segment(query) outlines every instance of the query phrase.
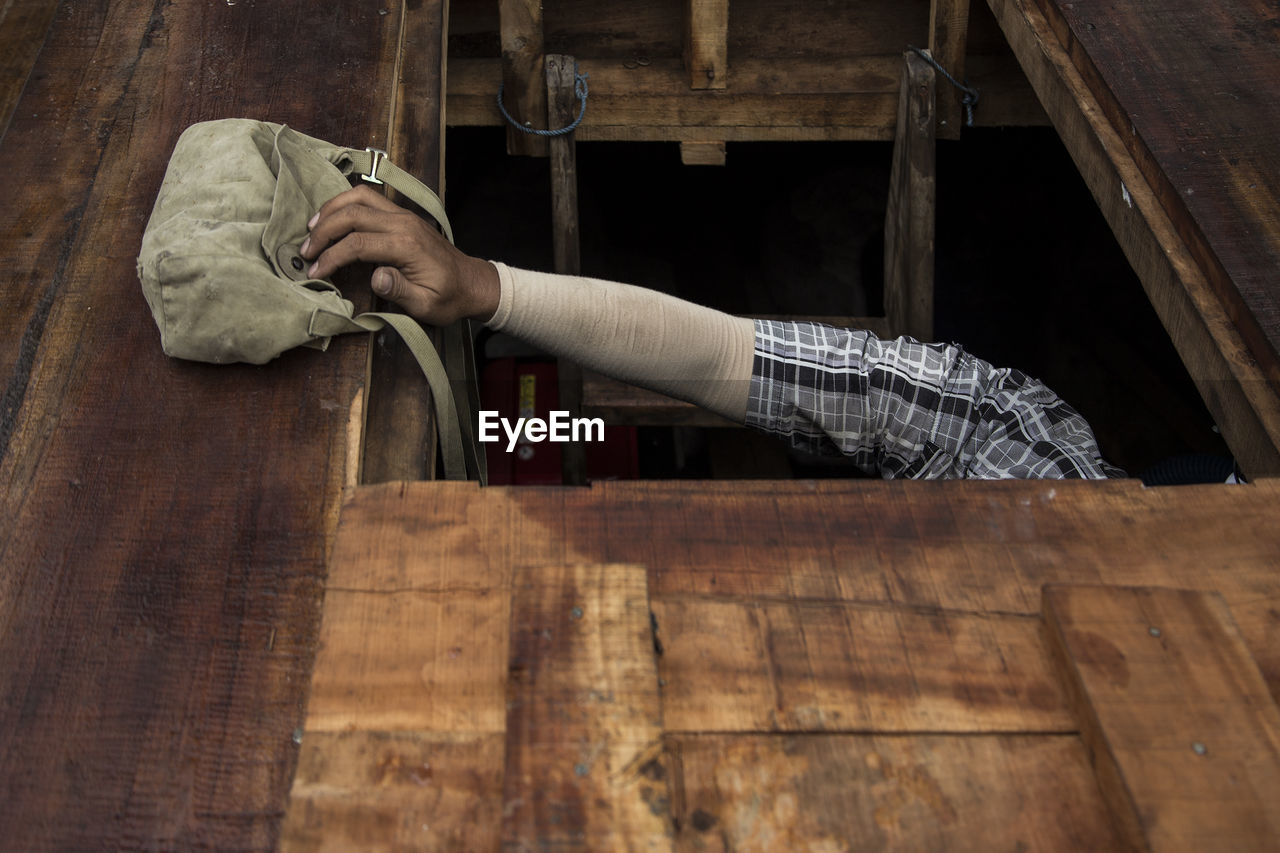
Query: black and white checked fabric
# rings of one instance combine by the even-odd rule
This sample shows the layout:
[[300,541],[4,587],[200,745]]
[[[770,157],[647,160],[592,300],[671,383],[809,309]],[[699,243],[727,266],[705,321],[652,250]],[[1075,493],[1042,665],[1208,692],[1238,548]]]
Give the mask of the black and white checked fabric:
[[887,478],[1092,478],[1125,477],[1125,472],[1103,460],[1091,429],[1082,416],[1039,381],[1013,369],[994,367],[953,345],[920,343],[908,337],[885,342],[865,330],[838,329],[818,324],[757,320],[755,324],[755,355],[746,425],[789,439],[794,448],[850,457],[864,470]]

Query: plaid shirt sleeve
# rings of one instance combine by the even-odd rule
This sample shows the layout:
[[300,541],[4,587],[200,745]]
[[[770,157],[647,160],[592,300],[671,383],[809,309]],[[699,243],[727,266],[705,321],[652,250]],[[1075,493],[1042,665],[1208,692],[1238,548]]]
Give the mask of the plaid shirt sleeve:
[[865,330],[836,329],[821,324],[756,320],[753,373],[745,423],[771,434],[789,437],[792,446],[810,451],[852,457],[862,470],[891,478],[1124,478],[1125,472],[1103,460],[1090,426],[1082,416],[1039,381],[1013,369],[997,368],[954,345],[920,343],[907,337],[885,342]]

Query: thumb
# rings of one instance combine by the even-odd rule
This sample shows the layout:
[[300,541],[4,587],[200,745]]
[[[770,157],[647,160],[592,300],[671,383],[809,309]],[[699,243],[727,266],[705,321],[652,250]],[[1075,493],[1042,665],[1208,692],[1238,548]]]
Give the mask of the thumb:
[[392,267],[380,267],[374,270],[371,280],[371,286],[374,292],[380,296],[391,301],[399,303],[407,294],[407,284],[399,270]]
[[396,304],[407,313],[422,322],[434,324],[440,323],[441,306],[432,290],[412,281],[397,268],[388,266],[375,268],[371,278],[371,287],[377,295]]
[[383,298],[394,303],[419,320],[426,320],[430,305],[425,298],[426,294],[422,289],[411,284],[401,271],[393,267],[384,267],[374,269],[371,280],[371,286],[374,292]]

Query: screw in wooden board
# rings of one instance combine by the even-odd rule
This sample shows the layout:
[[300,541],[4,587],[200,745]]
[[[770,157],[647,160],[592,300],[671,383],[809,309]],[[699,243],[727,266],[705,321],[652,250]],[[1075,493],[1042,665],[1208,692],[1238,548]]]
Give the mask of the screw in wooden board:
[[581,763],[574,766],[574,770],[575,774],[580,777],[587,775],[589,771],[587,765]]
[[1149,627],[1149,634],[1153,637],[1157,638],[1161,636],[1161,630],[1157,627]]
[[1207,754],[1207,748],[1205,744],[1197,741],[1192,743],[1192,750],[1198,755],[1202,756]]
[[571,611],[571,618],[575,620],[580,620],[583,616],[583,611],[581,607],[575,606]]

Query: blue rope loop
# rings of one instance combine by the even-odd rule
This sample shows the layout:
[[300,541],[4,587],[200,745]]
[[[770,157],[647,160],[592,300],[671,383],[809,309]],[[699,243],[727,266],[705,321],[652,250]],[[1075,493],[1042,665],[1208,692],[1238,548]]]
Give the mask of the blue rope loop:
[[974,110],[979,101],[980,94],[978,89],[969,85],[967,80],[963,82],[958,81],[944,68],[937,62],[927,50],[908,45],[908,49],[923,58],[937,71],[943,75],[950,83],[964,93],[962,103],[966,110],[966,119],[965,126],[973,127]]
[[577,117],[570,124],[558,129],[552,130],[536,129],[520,123],[506,110],[503,97],[505,88],[500,84],[497,96],[497,105],[502,115],[511,126],[524,133],[542,137],[556,137],[573,132],[581,123],[585,115],[589,90],[587,82],[588,74],[580,73],[576,61],[574,70],[575,78],[574,88],[575,96],[580,102],[580,107]]

